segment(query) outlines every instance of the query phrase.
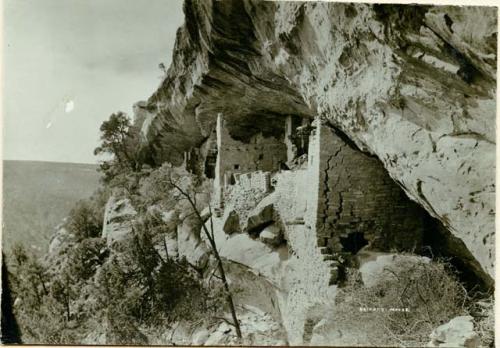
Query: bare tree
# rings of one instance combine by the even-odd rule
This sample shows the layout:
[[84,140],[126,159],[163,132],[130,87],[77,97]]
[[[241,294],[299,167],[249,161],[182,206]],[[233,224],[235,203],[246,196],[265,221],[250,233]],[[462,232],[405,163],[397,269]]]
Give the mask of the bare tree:
[[204,233],[210,244],[210,246],[217,263],[217,269],[220,276],[215,276],[222,281],[225,291],[226,301],[230,309],[232,318],[232,322],[228,321],[223,318],[227,323],[235,327],[238,338],[242,338],[241,330],[239,322],[237,318],[235,307],[232,295],[230,291],[222,261],[218,251],[215,240],[211,208],[209,204],[210,222],[210,231],[209,231],[197,206],[196,197],[196,190],[191,194],[189,191],[183,188],[169,176],[169,184],[187,200],[201,225]]

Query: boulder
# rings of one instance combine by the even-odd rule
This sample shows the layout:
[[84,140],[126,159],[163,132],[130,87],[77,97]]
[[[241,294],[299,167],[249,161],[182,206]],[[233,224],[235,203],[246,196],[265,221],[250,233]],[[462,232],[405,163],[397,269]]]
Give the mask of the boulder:
[[259,230],[268,225],[274,221],[274,204],[270,204],[265,206],[258,206],[251,211],[248,217],[246,224],[245,231],[249,233]]
[[387,270],[388,268],[394,270],[395,268],[412,265],[419,263],[427,263],[431,260],[426,257],[411,255],[390,254],[365,251],[360,251],[356,257],[357,261],[360,266],[359,269],[363,283],[366,287],[370,287],[382,281],[388,277],[393,277]]
[[115,196],[111,196],[106,205],[105,210],[104,220],[102,234],[102,238],[105,238],[108,246],[125,239],[132,231],[132,222],[137,213],[128,198],[119,198]]
[[223,229],[225,233],[231,235],[229,234],[237,233],[241,232],[239,216],[237,212],[235,210],[231,210],[227,215],[224,222]]
[[192,344],[195,345],[202,345],[206,342],[210,335],[210,332],[205,328],[201,328],[194,333],[192,337]]
[[441,347],[474,348],[479,346],[480,341],[478,335],[474,330],[473,319],[471,316],[460,316],[453,319],[447,323],[440,326],[433,331],[430,336],[431,341],[426,345],[429,347]]
[[283,237],[281,229],[278,225],[274,224],[268,226],[263,229],[259,236],[260,241],[261,241],[271,246],[275,247],[280,245],[283,240]]
[[198,220],[194,217],[190,218],[186,218],[177,228],[177,250],[179,257],[186,257],[187,261],[200,269],[205,268],[209,259],[209,247],[200,239],[200,225]]

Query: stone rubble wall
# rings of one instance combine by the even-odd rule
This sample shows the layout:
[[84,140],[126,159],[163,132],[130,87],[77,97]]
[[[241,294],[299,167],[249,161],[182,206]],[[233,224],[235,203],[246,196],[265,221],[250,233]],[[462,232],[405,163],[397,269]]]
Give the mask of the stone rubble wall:
[[[245,233],[237,233],[227,236],[222,231],[223,220],[216,217],[214,221],[217,243],[223,257],[247,266],[274,285],[271,289],[276,293],[271,297],[276,299],[282,323],[287,333],[289,345],[303,345],[306,326],[313,308],[327,304],[333,305],[337,286],[329,286],[330,276],[330,264],[323,260],[323,256],[317,245],[316,228],[319,177],[315,166],[295,171],[281,171],[272,174],[272,189],[266,193],[253,187],[253,191],[248,189],[251,182],[260,182],[245,179],[232,186],[231,194],[226,197],[225,210],[236,211],[240,216],[240,223],[246,221],[245,213],[272,204],[284,230],[285,245],[277,248],[272,248]],[[256,172],[249,176],[264,178],[271,174]]]
[[235,174],[235,185],[239,186],[244,190],[248,190],[253,189],[264,192],[268,192],[270,189],[270,181],[271,173],[269,172],[256,171],[256,172],[247,173],[243,174]]
[[263,198],[270,193],[270,179],[271,173],[267,172],[258,171],[249,173],[235,175],[236,180],[235,184],[226,186],[224,194],[224,202],[237,211],[241,221],[245,221],[248,214],[257,204]]

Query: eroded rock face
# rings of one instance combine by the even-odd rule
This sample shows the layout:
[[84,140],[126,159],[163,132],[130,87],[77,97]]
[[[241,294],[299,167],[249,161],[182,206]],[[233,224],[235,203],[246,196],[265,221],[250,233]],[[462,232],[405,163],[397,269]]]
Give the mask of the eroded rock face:
[[474,255],[486,273],[493,274],[495,164],[496,54],[496,13],[495,8],[282,2],[246,1],[185,1],[186,24],[178,31],[172,66],[162,84],[147,103],[148,117],[143,126],[144,143],[158,163],[167,160],[180,165],[182,151],[200,145],[213,129],[218,111],[223,113],[232,136],[243,140],[253,135],[256,123],[266,136],[281,128],[286,114],[310,117],[319,114],[345,133],[362,150],[379,158],[393,179],[401,185],[409,196],[442,222]]
[[187,261],[193,265],[198,269],[203,269],[206,267],[209,260],[209,248],[200,238],[200,231],[201,225],[195,216],[184,219],[177,227],[177,247],[179,256],[186,257]]
[[112,196],[108,201],[105,207],[105,212],[102,233],[101,237],[106,239],[107,245],[110,246],[117,242],[124,240],[132,231],[132,225],[137,212],[131,203],[129,199]]

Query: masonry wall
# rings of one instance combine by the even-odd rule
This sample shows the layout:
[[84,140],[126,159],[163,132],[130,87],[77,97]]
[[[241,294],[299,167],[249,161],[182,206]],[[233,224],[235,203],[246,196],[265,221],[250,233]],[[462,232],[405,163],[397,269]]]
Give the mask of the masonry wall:
[[221,164],[219,168],[221,176],[225,176],[226,173],[231,174],[252,172],[259,170],[267,172],[279,171],[280,167],[280,163],[286,163],[286,146],[282,141],[275,138],[265,138],[259,135],[251,139],[250,143],[246,143],[240,142],[231,138],[224,128],[222,131],[222,143],[218,150],[218,155],[221,159]]
[[341,253],[346,251],[349,234],[356,233],[369,244],[370,248],[382,251],[399,250],[410,250],[421,247],[423,232],[423,211],[405,195],[401,188],[391,179],[378,159],[364,154],[342,139],[330,127],[322,126],[317,129],[316,140],[319,144],[317,155],[319,162],[319,173],[320,187],[319,192],[317,230],[318,246],[325,248],[325,253]]
[[217,122],[217,160],[215,174],[216,187],[215,188],[216,194],[221,201],[223,198],[224,187],[235,183],[235,175],[241,173],[245,173],[257,171],[270,172],[274,172],[279,170],[281,164],[286,162],[287,158],[287,150],[283,139],[277,139],[273,137],[266,138],[259,134],[253,137],[249,143],[241,142],[232,138],[225,126],[222,116],[219,114]]

